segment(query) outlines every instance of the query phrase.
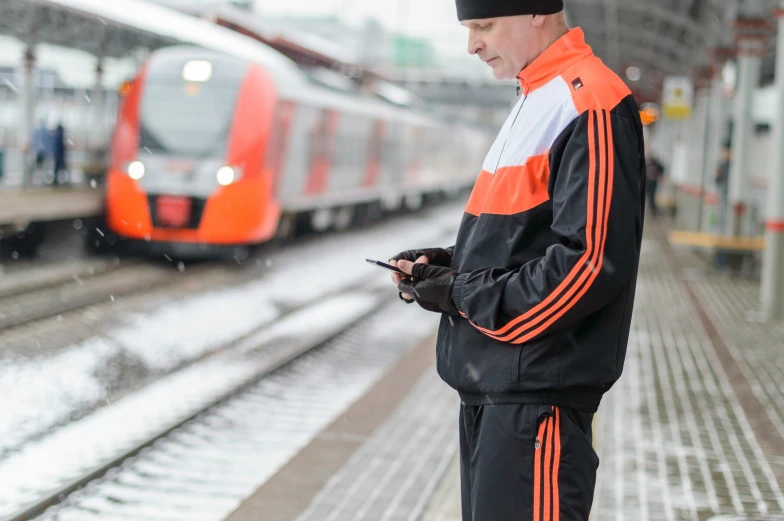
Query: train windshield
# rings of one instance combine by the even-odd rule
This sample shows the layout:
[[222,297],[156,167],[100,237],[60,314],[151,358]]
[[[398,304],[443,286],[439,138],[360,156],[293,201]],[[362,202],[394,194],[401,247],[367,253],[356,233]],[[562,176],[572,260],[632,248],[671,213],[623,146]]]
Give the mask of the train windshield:
[[155,153],[164,153],[168,155],[195,157],[213,157],[225,154],[243,73],[245,69],[242,65],[224,58],[205,60],[196,60],[179,57],[172,57],[151,64],[141,101],[140,125],[141,129],[140,148]]

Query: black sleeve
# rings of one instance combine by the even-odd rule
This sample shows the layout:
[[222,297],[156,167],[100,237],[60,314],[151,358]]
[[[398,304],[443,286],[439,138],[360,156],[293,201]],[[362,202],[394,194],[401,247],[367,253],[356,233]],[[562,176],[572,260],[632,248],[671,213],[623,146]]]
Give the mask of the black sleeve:
[[602,110],[585,112],[558,137],[549,154],[553,213],[552,231],[558,239],[544,255],[514,270],[495,268],[482,269],[458,275],[453,288],[453,299],[461,314],[483,333],[500,341],[522,344],[554,331],[570,326],[611,302],[630,280],[637,262],[642,206],[643,166],[641,132],[631,118]]

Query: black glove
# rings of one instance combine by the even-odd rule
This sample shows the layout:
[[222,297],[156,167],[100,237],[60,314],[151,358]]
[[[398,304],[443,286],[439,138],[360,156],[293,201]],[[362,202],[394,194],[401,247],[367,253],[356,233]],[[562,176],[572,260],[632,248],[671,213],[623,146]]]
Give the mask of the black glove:
[[415,300],[422,308],[432,312],[445,313],[452,316],[458,316],[459,312],[453,302],[452,297],[453,286],[458,273],[450,268],[443,267],[420,263],[413,266],[412,271],[412,277],[416,280],[405,279],[398,284],[398,290],[402,293],[406,293],[413,296]]
[[450,267],[452,259],[452,252],[446,249],[440,248],[426,248],[424,249],[417,249],[404,251],[395,256],[390,259],[395,261],[404,260],[415,262],[419,257],[424,256],[428,258],[428,263],[431,265],[445,267]]

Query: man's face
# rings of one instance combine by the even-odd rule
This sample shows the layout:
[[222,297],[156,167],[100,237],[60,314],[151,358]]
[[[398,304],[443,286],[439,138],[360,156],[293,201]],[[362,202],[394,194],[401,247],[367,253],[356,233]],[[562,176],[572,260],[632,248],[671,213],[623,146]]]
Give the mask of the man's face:
[[514,16],[475,20],[466,20],[461,23],[469,29],[468,51],[471,56],[475,54],[492,68],[495,79],[514,79],[520,71],[532,61],[535,55],[540,36],[537,29],[541,27],[542,17],[529,15]]

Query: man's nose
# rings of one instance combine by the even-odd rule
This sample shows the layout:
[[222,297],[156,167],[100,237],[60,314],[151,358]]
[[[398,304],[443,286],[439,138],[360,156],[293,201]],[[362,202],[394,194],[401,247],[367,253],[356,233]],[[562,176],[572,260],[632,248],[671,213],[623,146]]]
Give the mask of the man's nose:
[[468,44],[468,52],[470,55],[474,55],[478,53],[483,47],[483,45],[480,39],[474,35],[470,33]]

